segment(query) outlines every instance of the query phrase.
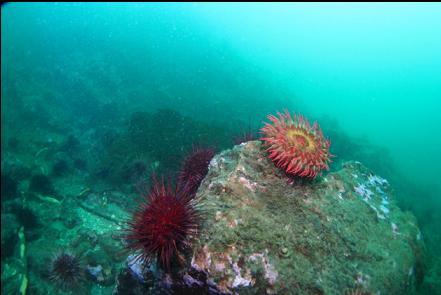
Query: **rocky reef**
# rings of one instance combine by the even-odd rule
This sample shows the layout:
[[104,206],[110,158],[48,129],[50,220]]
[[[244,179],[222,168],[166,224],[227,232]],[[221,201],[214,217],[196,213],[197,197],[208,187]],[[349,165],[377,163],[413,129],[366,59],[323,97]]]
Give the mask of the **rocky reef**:
[[413,214],[401,211],[395,204],[392,190],[387,180],[375,175],[359,162],[346,162],[341,170],[310,181],[291,180],[268,159],[259,141],[252,141],[234,147],[219,154],[211,160],[209,172],[198,191],[197,196],[205,215],[205,220],[193,253],[190,272],[198,273],[205,281],[198,281],[197,276],[190,280],[192,285],[211,286],[213,293],[234,294],[342,294],[355,291],[376,294],[413,294],[423,279],[423,242]]
[[65,250],[80,257],[81,294],[382,294],[414,294],[424,277],[424,246],[422,237],[413,214],[401,211],[396,205],[393,191],[387,180],[375,175],[359,162],[346,162],[341,170],[306,180],[290,178],[268,159],[260,141],[249,141],[217,154],[210,162],[208,173],[198,189],[194,199],[201,213],[202,224],[198,233],[194,237],[191,249],[184,253],[186,263],[177,265],[168,273],[155,266],[154,260],[150,265],[141,265],[135,254],[125,250],[124,229],[129,214],[137,205],[137,195],[124,193],[117,189],[100,189],[96,186],[85,187],[83,174],[72,174],[67,182],[58,177],[50,187],[54,190],[36,190],[47,182],[38,181],[33,190],[25,190],[33,181],[20,182],[19,187],[11,186],[11,194],[2,200],[2,207],[7,214],[2,214],[2,251],[2,279],[2,293],[9,294],[18,292],[33,294],[65,293],[50,280],[50,264],[56,254]]

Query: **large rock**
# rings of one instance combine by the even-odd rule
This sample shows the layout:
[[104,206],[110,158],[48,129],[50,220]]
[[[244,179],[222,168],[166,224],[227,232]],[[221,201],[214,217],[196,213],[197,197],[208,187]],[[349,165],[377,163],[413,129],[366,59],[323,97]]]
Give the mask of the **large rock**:
[[260,142],[254,141],[237,146],[214,157],[210,164],[210,169],[197,194],[205,221],[195,246],[191,263],[192,268],[186,276],[192,272],[204,273],[205,281],[213,292],[247,294],[347,294],[355,291],[376,294],[413,294],[422,278],[422,240],[415,218],[409,213],[401,211],[395,204],[391,187],[385,179],[375,175],[358,162],[347,162],[340,171],[327,174],[312,181],[292,181],[267,158]]

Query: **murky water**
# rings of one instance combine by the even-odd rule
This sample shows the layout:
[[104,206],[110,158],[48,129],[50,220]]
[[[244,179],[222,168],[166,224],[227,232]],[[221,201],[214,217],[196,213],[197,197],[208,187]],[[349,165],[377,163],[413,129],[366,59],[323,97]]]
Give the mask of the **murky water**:
[[[394,189],[399,206],[416,216],[426,244],[427,263],[425,280],[419,290],[422,295],[440,293],[441,189],[438,172],[441,165],[441,102],[441,5],[437,3],[425,4],[165,4],[9,4],[2,5],[1,34],[1,86],[2,220],[2,234],[22,228],[29,248],[26,268],[29,281],[27,292],[37,294],[48,292],[44,284],[51,285],[44,270],[44,254],[35,248],[63,248],[75,242],[75,236],[88,235],[74,231],[69,235],[45,234],[48,222],[59,231],[64,228],[77,230],[78,221],[95,223],[89,217],[71,213],[79,204],[66,199],[95,193],[98,202],[115,202],[122,208],[133,208],[140,184],[152,174],[174,177],[187,153],[195,146],[208,146],[219,151],[232,147],[236,136],[257,134],[268,114],[286,109],[318,121],[324,133],[331,141],[331,153],[336,155],[330,171],[338,170],[342,162],[349,160],[359,161],[389,181]],[[16,278],[7,275],[18,254],[20,239],[13,234],[9,237],[2,235],[2,293],[14,293]],[[114,273],[104,276],[102,284],[87,288],[94,294],[111,294]],[[113,220],[128,218],[112,211],[109,216]],[[119,256],[116,249],[109,252]]]

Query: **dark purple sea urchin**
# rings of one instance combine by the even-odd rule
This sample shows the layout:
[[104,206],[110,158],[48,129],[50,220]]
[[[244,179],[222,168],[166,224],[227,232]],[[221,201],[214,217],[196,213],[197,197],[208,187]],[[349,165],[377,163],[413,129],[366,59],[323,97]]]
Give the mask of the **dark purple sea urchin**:
[[49,275],[51,281],[59,288],[65,291],[69,290],[73,290],[79,287],[81,283],[84,278],[84,270],[78,257],[70,253],[63,251],[56,255],[51,262],[50,266]]

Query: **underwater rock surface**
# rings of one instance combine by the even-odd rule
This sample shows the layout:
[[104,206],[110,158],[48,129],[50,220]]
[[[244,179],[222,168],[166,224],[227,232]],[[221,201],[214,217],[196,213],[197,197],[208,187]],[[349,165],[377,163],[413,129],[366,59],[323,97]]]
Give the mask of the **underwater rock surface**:
[[[413,214],[401,211],[394,203],[393,193],[387,180],[373,174],[359,162],[347,162],[342,169],[311,181],[291,180],[268,159],[259,141],[251,141],[234,147],[215,156],[210,163],[209,173],[201,184],[196,197],[201,204],[205,221],[198,239],[194,246],[190,269],[186,278],[193,272],[205,274],[206,281],[197,284],[208,284],[221,293],[230,294],[342,294],[358,291],[376,294],[413,294],[423,276],[422,264],[423,242]],[[190,281],[194,282],[198,279],[193,277]]]

